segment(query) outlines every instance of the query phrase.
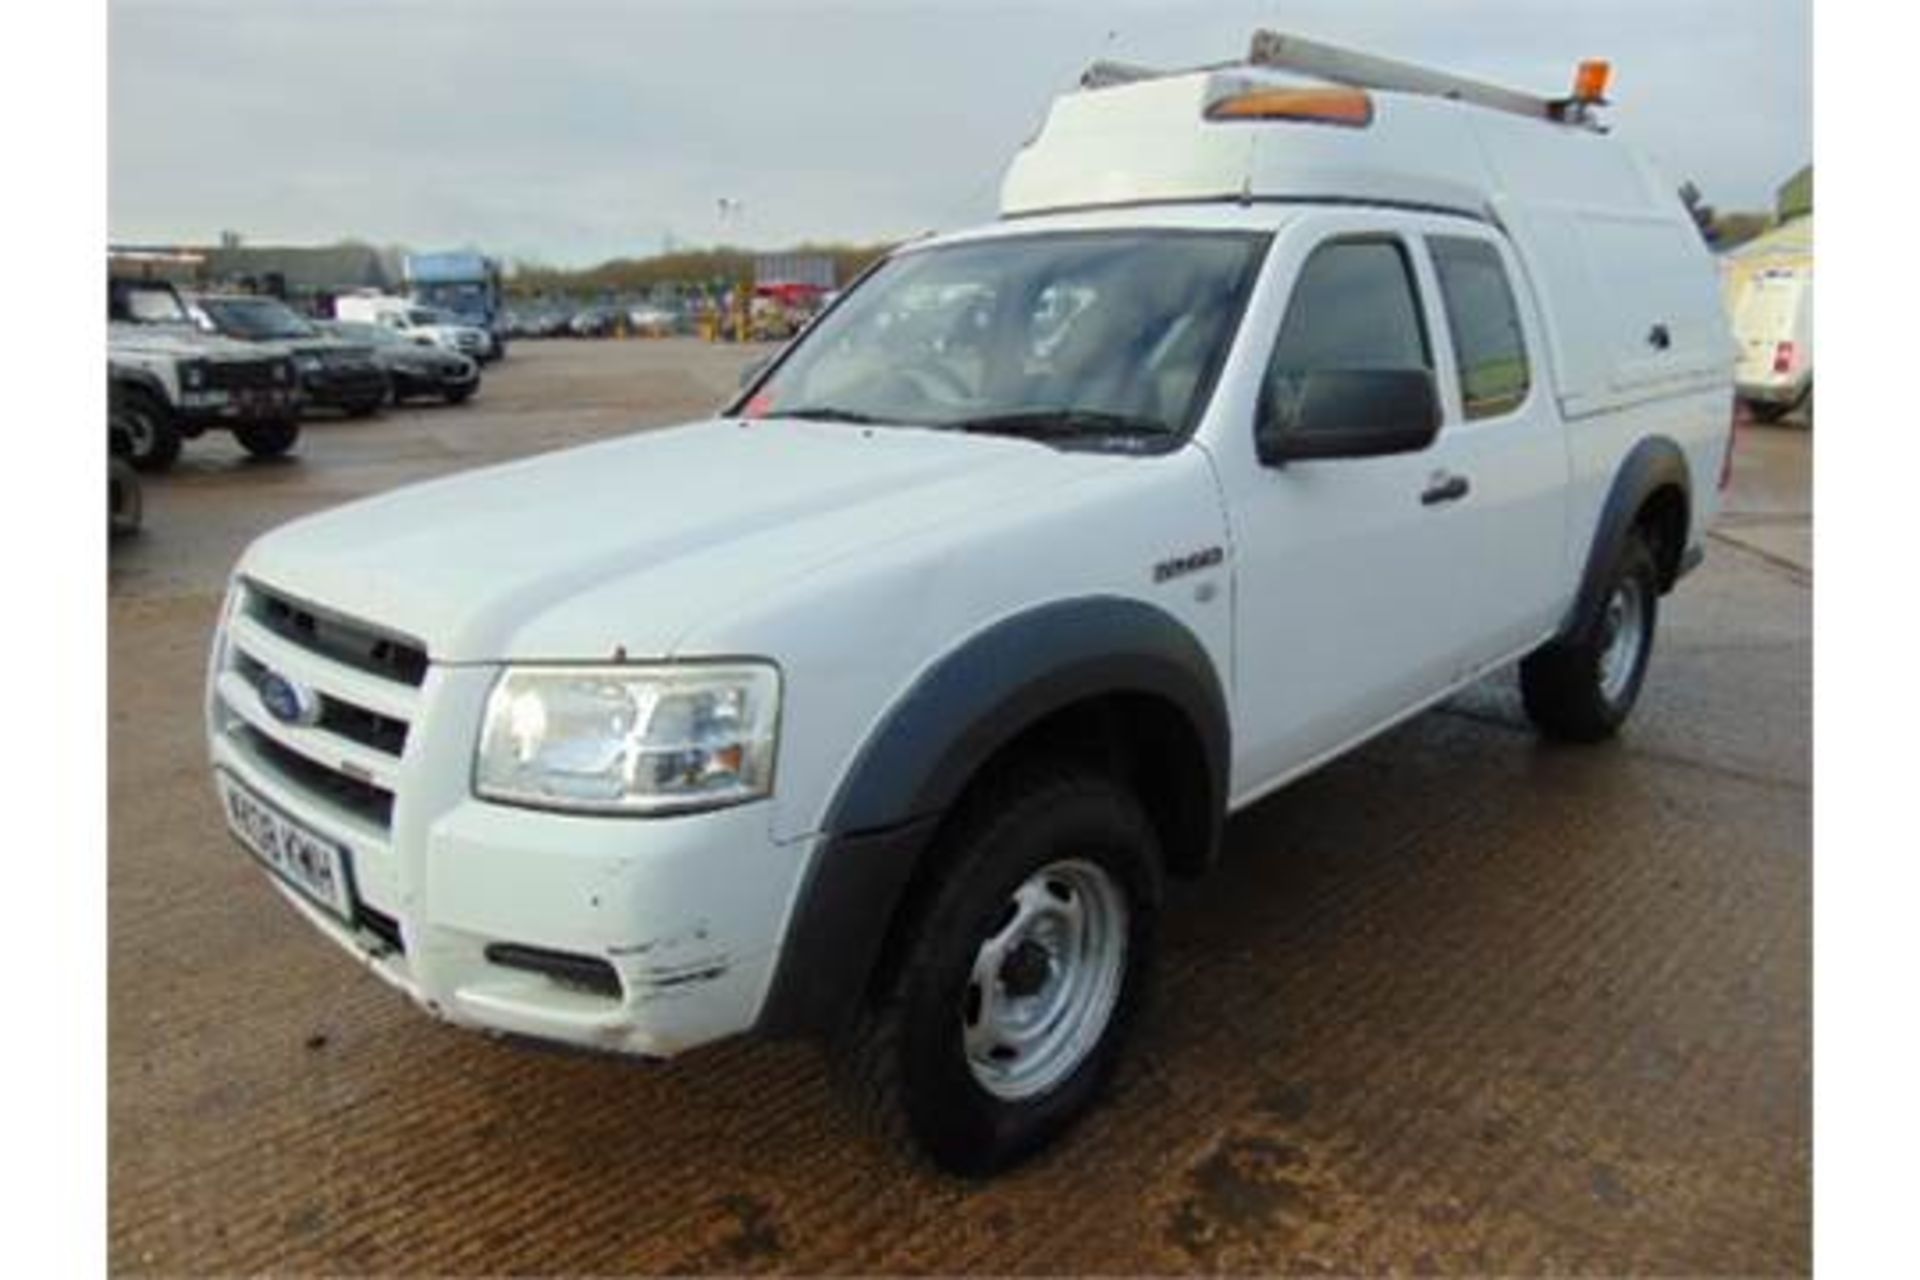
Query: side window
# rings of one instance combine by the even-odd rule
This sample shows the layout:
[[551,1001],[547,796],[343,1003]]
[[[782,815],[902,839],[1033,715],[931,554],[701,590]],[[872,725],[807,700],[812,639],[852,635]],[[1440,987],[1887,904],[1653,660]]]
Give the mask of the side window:
[[1330,370],[1431,368],[1431,362],[1410,264],[1402,246],[1394,240],[1372,239],[1329,242],[1315,251],[1300,270],[1268,370],[1269,382],[1298,378],[1310,372]]
[[1428,241],[1454,346],[1465,417],[1470,420],[1501,415],[1516,409],[1525,400],[1530,384],[1530,369],[1514,296],[1497,248],[1485,241],[1461,237],[1428,237]]

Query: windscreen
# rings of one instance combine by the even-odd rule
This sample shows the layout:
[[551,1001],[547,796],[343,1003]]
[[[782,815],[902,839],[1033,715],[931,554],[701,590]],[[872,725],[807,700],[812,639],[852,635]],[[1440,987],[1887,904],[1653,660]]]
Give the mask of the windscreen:
[[472,282],[423,284],[415,290],[421,300],[433,306],[463,317],[484,316],[488,310],[489,292],[484,285]]
[[183,324],[192,322],[173,289],[167,286],[113,281],[109,288],[109,319],[151,324]]
[[1237,324],[1266,240],[1265,235],[1161,230],[1013,236],[909,251],[887,262],[809,331],[744,406],[748,414],[896,425],[994,430],[1003,425],[1052,424],[1051,434],[1183,435],[1197,419]]
[[318,332],[313,325],[279,301],[269,298],[206,299],[199,304],[221,332],[249,340],[270,340],[314,337]]

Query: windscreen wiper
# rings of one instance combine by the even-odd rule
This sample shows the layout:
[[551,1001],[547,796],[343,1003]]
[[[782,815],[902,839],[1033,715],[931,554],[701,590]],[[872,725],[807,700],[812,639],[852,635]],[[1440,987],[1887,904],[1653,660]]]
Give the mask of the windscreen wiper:
[[778,409],[770,411],[766,416],[778,418],[788,418],[812,421],[844,423],[858,425],[870,425],[880,423],[883,419],[855,411],[829,406],[808,406],[792,409]]
[[1062,408],[1027,410],[960,420],[940,425],[951,429],[970,433],[1007,435],[1035,439],[1055,439],[1088,436],[1152,437],[1173,434],[1169,425],[1156,419],[1097,410],[1066,407]]

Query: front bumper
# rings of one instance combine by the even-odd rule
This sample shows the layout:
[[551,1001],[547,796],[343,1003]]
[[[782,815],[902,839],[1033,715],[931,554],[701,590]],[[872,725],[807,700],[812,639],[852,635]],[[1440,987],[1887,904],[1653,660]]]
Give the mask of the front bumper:
[[177,414],[183,424],[194,431],[285,419],[295,414],[299,396],[291,386],[235,389],[188,390],[181,393]]
[[[349,858],[355,917],[343,921],[270,874],[269,878],[311,923],[430,1013],[456,1025],[606,1051],[662,1057],[754,1027],[766,995],[780,934],[812,842],[775,843],[767,803],[666,818],[604,818],[539,812],[477,801],[468,792],[474,730],[494,673],[490,667],[433,667],[419,690],[386,828],[340,808],[274,759],[290,746],[311,760],[327,757],[326,733],[282,728],[271,752],[258,749],[275,722],[217,650],[209,709],[212,762],[305,826],[342,844]],[[609,975],[607,984],[582,983],[565,966],[529,967],[526,957],[574,957]],[[309,680],[299,655],[268,647],[250,655],[296,679]],[[236,642],[258,649],[246,632],[236,631]]]
[[470,363],[458,371],[437,371],[422,367],[391,366],[388,371],[397,393],[403,395],[436,395],[460,391],[474,386],[480,378],[477,365]]

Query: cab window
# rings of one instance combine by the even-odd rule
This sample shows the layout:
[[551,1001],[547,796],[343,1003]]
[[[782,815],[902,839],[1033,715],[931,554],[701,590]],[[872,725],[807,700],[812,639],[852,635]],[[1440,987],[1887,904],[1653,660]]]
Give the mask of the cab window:
[[1302,394],[1309,374],[1330,371],[1432,369],[1431,358],[1411,263],[1403,246],[1393,238],[1335,239],[1317,248],[1301,268],[1267,369],[1263,397],[1265,404],[1285,404]]
[[1464,415],[1469,420],[1503,415],[1516,409],[1525,401],[1530,385],[1530,369],[1515,298],[1497,247],[1485,241],[1466,237],[1428,237],[1429,246],[1454,347]]
[[1411,268],[1403,248],[1393,240],[1334,241],[1317,249],[1302,267],[1278,337],[1270,368],[1275,373],[1301,374],[1318,370],[1431,367]]

